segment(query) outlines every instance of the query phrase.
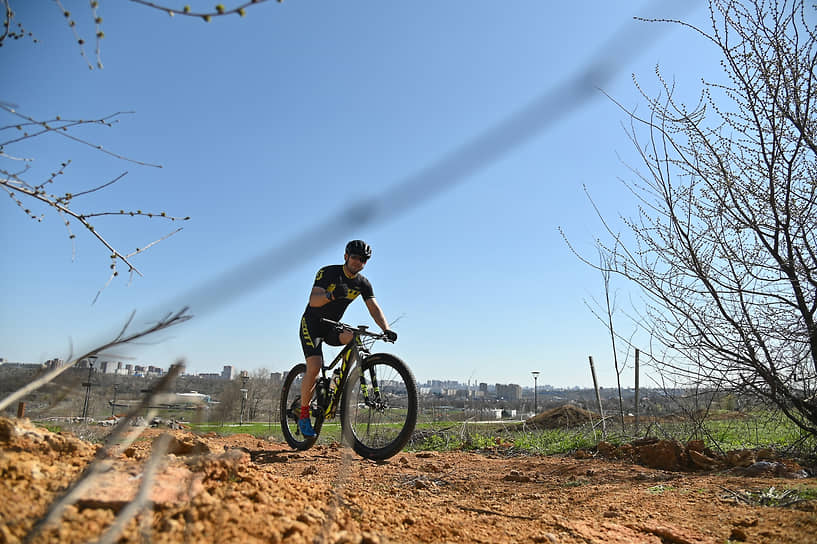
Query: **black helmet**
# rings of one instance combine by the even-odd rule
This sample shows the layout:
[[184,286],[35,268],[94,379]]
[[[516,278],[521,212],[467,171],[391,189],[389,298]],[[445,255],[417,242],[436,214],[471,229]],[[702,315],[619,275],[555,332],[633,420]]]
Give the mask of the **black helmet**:
[[370,246],[362,240],[353,240],[348,242],[345,249],[345,253],[349,255],[356,255],[364,257],[367,259],[371,257],[372,251]]

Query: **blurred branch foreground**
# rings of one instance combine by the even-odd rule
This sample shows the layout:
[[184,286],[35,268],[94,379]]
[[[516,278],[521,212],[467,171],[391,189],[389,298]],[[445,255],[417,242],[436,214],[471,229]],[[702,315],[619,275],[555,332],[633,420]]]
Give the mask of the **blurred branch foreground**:
[[[83,491],[87,490],[95,478],[109,469],[113,459],[124,451],[140,434],[157,412],[152,406],[170,391],[170,386],[183,370],[183,361],[177,361],[145,396],[140,403],[132,408],[125,417],[120,418],[102,448],[98,450],[94,460],[87,466],[82,474],[60,497],[52,503],[44,516],[35,524],[27,537],[27,541],[34,539],[44,528],[58,520],[67,507],[75,503]],[[184,322],[193,317],[187,313],[189,308],[184,308],[174,314],[169,314],[149,328],[127,335],[127,330],[133,320],[133,314],[114,339],[51,371],[10,395],[0,402],[1,411],[27,394],[48,383],[79,361],[103,353],[108,350],[148,336],[156,332]],[[98,542],[116,542],[122,530],[129,520],[139,513],[148,501],[148,491],[152,488],[153,476],[169,445],[169,437],[162,437],[156,444],[152,458],[145,467],[140,488],[135,499],[119,513],[115,521]],[[137,419],[144,422],[136,426]],[[146,413],[148,417],[141,418]]]
[[184,322],[194,317],[187,312],[189,308],[185,307],[175,313],[170,313],[150,327],[137,332],[128,334],[127,331],[133,320],[134,312],[130,317],[120,331],[113,339],[50,371],[11,394],[0,402],[0,412],[28,394],[49,383],[61,374],[81,361],[100,354],[104,354],[107,350],[130,343],[136,340],[144,338],[154,333]]

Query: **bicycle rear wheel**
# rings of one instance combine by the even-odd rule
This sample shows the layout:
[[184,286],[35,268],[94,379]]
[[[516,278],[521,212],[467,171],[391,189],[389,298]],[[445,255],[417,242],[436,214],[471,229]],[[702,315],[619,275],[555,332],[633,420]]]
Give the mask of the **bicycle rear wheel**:
[[387,459],[401,451],[411,437],[416,423],[418,408],[417,388],[412,372],[402,360],[390,354],[381,354],[370,355],[352,370],[346,383],[342,403],[341,417],[345,441],[362,457],[375,460]]
[[287,375],[283,384],[280,402],[280,421],[282,433],[287,443],[293,448],[299,450],[309,449],[316,441],[325,417],[318,404],[314,390],[310,404],[310,410],[312,418],[312,424],[316,434],[316,437],[305,437],[301,434],[297,424],[300,416],[301,404],[301,384],[306,371],[306,365],[302,363],[294,366]]

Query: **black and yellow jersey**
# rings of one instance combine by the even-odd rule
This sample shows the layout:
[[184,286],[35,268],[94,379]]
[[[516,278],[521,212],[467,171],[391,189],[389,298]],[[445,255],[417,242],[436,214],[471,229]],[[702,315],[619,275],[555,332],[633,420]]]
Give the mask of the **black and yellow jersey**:
[[321,319],[325,318],[335,321],[339,321],[350,303],[360,295],[365,300],[375,298],[371,284],[367,278],[361,274],[351,277],[347,276],[342,265],[330,265],[322,268],[317,272],[313,286],[324,288],[331,293],[339,283],[344,283],[348,289],[348,293],[345,298],[333,300],[321,307],[312,307],[308,305],[304,313],[304,317]]

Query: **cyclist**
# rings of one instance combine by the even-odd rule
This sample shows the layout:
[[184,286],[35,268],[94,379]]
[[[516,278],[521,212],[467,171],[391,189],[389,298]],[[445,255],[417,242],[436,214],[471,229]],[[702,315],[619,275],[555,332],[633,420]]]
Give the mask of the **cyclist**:
[[360,273],[371,256],[372,252],[371,247],[362,240],[352,240],[345,246],[344,265],[327,265],[318,271],[309,297],[309,301],[301,320],[300,337],[307,368],[301,386],[301,410],[298,425],[301,434],[306,437],[316,436],[309,416],[309,403],[316,378],[323,364],[322,343],[337,346],[348,344],[353,338],[353,332],[346,331],[339,334],[334,328],[323,323],[322,318],[339,321],[349,304],[360,295],[363,299],[371,316],[390,341],[396,341],[397,333],[390,330],[385,315],[375,299],[370,282]]

